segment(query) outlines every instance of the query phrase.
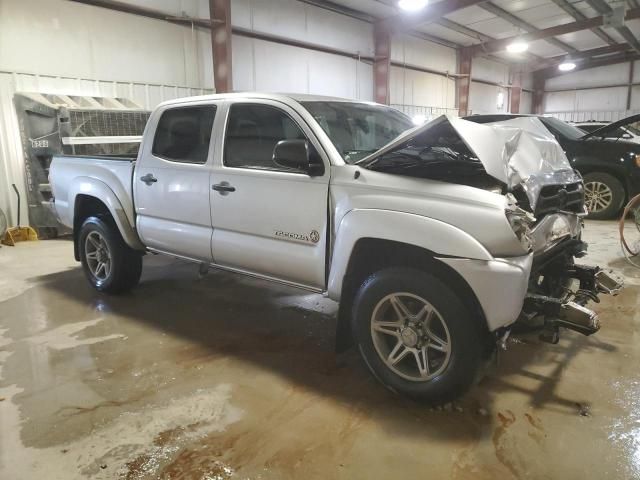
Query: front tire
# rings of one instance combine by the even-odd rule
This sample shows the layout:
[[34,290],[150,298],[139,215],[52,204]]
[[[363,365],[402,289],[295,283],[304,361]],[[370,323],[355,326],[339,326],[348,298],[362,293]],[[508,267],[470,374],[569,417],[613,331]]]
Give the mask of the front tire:
[[584,175],[585,195],[585,203],[589,212],[588,219],[605,220],[615,218],[625,202],[626,194],[624,187],[618,179],[607,173],[594,172]]
[[460,297],[440,280],[425,272],[409,268],[389,268],[374,273],[361,285],[355,297],[352,318],[352,330],[362,358],[375,377],[390,390],[431,404],[446,403],[464,394],[473,383],[482,365],[486,334],[478,318],[474,318]]
[[86,277],[90,284],[98,291],[115,294],[131,290],[139,281],[142,269],[142,254],[130,248],[124,241],[113,221],[107,218],[99,217],[89,217],[82,224],[78,238],[81,263]]

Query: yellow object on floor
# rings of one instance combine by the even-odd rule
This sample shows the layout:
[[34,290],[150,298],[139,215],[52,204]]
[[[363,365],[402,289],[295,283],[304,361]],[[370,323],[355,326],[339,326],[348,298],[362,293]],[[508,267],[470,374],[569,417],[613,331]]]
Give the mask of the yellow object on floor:
[[33,228],[29,227],[14,227],[8,229],[5,234],[1,241],[2,244],[10,246],[14,246],[16,242],[25,241],[31,241],[38,240],[37,232]]
[[26,226],[20,226],[21,212],[21,200],[19,191],[15,184],[12,184],[13,189],[16,193],[18,210],[17,211],[17,220],[18,226],[7,229],[4,235],[0,240],[0,243],[10,246],[15,246],[15,242],[39,240],[37,233],[33,228]]

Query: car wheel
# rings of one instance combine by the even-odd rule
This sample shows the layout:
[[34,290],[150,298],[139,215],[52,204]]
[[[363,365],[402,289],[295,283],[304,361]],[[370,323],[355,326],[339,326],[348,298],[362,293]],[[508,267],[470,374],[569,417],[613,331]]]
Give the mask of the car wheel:
[[483,364],[483,348],[486,344],[486,333],[479,321],[468,311],[463,300],[450,288],[441,281],[426,272],[408,268],[390,268],[373,273],[361,286],[355,296],[352,317],[352,330],[362,358],[375,377],[390,390],[431,404],[445,403],[461,395],[471,386]]
[[95,217],[89,217],[82,224],[78,238],[81,262],[86,277],[92,286],[99,291],[109,293],[121,293],[129,290],[139,283],[142,269],[142,257],[141,253],[130,248],[123,240],[116,225],[110,219]]
[[625,190],[622,184],[618,179],[611,175],[606,173],[590,173],[584,176],[585,194],[585,203],[589,213],[588,218],[592,219],[601,220],[615,218],[624,204],[626,195]]

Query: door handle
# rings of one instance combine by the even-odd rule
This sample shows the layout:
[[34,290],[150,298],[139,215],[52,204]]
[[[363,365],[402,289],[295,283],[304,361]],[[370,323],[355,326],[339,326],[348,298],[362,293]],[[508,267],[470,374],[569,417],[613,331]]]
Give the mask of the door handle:
[[224,195],[231,192],[235,192],[236,189],[227,182],[221,182],[220,184],[216,184],[212,186],[212,189],[219,192]]
[[139,179],[147,185],[151,185],[152,183],[156,183],[158,180],[150,173],[148,173]]

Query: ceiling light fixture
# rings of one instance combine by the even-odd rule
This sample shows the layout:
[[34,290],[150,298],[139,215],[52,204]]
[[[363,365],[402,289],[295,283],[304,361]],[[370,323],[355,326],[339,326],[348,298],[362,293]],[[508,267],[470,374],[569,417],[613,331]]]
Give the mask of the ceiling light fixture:
[[521,40],[516,40],[508,45],[507,44],[506,50],[510,53],[522,53],[528,50],[529,46],[528,43],[525,42]]
[[399,8],[406,11],[417,11],[422,9],[427,6],[428,0],[399,0],[398,3]]
[[576,64],[572,61],[568,60],[566,60],[562,62],[562,63],[558,65],[558,69],[563,72],[566,72],[574,70],[576,68]]

